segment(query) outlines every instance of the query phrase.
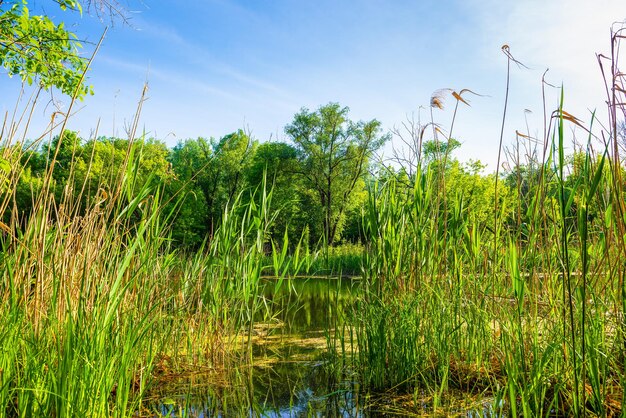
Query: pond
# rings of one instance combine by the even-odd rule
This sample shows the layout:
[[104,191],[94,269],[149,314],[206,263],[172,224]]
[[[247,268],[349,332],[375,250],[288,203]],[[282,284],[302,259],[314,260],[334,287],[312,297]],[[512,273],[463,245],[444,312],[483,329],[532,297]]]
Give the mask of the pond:
[[[175,391],[168,387],[157,403],[152,405],[153,416],[182,417],[231,417],[251,416],[274,417],[355,417],[426,415],[432,410],[432,399],[427,393],[407,395],[389,394],[368,395],[359,384],[350,362],[356,342],[347,321],[359,292],[360,281],[356,279],[309,278],[288,280],[277,290],[273,281],[266,281],[263,293],[268,309],[256,318],[252,338],[253,365],[233,370],[227,378],[202,373],[186,375]],[[448,415],[472,417],[496,417],[492,405],[493,399],[470,399],[468,394],[451,392],[443,409],[437,409],[435,416]]]
[[188,389],[182,389],[180,394],[172,393],[162,398],[156,408],[161,416],[179,417],[250,416],[281,417],[322,416],[363,417],[359,384],[341,371],[334,369],[336,362],[329,359],[329,349],[336,341],[334,333],[340,333],[346,337],[342,339],[346,353],[351,351],[350,331],[347,327],[346,317],[358,292],[359,279],[308,278],[287,280],[276,290],[274,281],[268,280],[264,286],[263,293],[268,309],[256,318],[253,333],[253,366],[234,371],[228,382],[200,375],[187,378]]

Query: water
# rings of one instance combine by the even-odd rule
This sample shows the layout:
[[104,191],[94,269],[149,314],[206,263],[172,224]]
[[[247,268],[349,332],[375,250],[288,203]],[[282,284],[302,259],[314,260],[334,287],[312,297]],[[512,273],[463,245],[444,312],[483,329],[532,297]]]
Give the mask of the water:
[[233,371],[227,382],[200,375],[187,377],[177,384],[175,392],[162,397],[154,408],[157,416],[221,417],[238,416],[290,417],[364,417],[359,385],[349,374],[346,368],[336,369],[337,362],[329,359],[329,352],[336,352],[333,348],[335,332],[346,336],[345,346],[350,350],[350,331],[345,322],[359,289],[359,281],[350,279],[322,279],[312,278],[286,280],[276,292],[274,281],[268,281],[264,287],[263,295],[269,307],[256,318],[253,333],[253,351],[254,365]]
[[[311,279],[286,280],[276,292],[274,281],[267,281],[263,294],[269,309],[256,317],[253,332],[253,365],[230,371],[227,376],[202,373],[185,375],[174,385],[166,386],[145,416],[189,417],[358,417],[424,415],[432,410],[432,399],[426,392],[422,399],[409,395],[401,396],[385,394],[366,396],[352,370],[350,361],[353,344],[348,319],[359,291],[360,281],[347,279]],[[468,393],[448,393],[447,405],[455,405],[441,413],[475,418],[498,416],[493,407],[493,399],[485,398],[478,408],[462,407]]]

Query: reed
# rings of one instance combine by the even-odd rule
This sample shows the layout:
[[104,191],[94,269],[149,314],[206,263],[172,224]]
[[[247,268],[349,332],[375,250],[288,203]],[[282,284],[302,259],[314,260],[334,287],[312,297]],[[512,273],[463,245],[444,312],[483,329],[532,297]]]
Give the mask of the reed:
[[[533,150],[524,161],[518,152],[509,153],[512,176],[505,180],[498,174],[491,178],[493,214],[489,219],[481,218],[476,204],[470,198],[443,186],[452,180],[437,170],[446,160],[428,164],[418,153],[415,166],[372,186],[363,218],[367,249],[363,264],[363,295],[355,313],[359,369],[366,384],[375,389],[429,393],[435,412],[452,388],[494,397],[494,409],[511,416],[611,416],[624,411],[624,283],[623,276],[624,198],[623,167],[616,121],[624,115],[623,90],[607,87],[610,118],[601,129],[594,113],[587,124],[565,111],[565,96],[562,88],[560,106],[547,118],[542,161],[538,161]],[[617,62],[621,28],[612,35],[613,52],[606,86],[623,85]],[[576,137],[568,138],[568,124],[587,133],[586,145],[577,147]],[[518,138],[527,139],[532,149],[530,135],[518,134]],[[508,62],[516,62],[506,47]],[[567,153],[570,141],[576,154]],[[407,182],[404,172],[415,173]]]
[[[20,216],[14,199],[21,175],[19,161],[24,157],[26,148],[15,123],[8,121],[4,125],[13,129],[1,131],[3,172],[0,200],[0,228],[0,307],[2,346],[0,353],[0,416],[133,416],[144,408],[144,396],[169,372],[194,365],[219,369],[233,362],[249,362],[251,358],[250,334],[256,313],[266,308],[266,302],[259,290],[259,281],[265,265],[264,249],[268,241],[268,230],[276,215],[270,208],[272,193],[262,185],[255,199],[245,206],[239,198],[230,203],[214,238],[193,255],[181,254],[171,246],[169,225],[179,203],[165,201],[163,184],[153,177],[141,182],[136,175],[142,160],[144,136],[130,138],[121,171],[110,181],[94,184],[86,179],[79,193],[69,187],[74,175],[74,163],[70,164],[67,184],[56,184],[54,178],[56,156],[64,135],[52,151],[41,190],[33,192],[33,211],[25,217]],[[304,261],[298,244],[289,260],[284,253],[274,256],[272,267],[283,278],[287,270],[297,271]],[[283,243],[269,242],[275,247],[287,248],[288,236]]]
[[[371,182],[362,220],[364,243],[310,250],[306,236],[270,239],[272,227],[280,213],[272,209],[273,191],[263,182],[250,200],[239,195],[229,202],[213,235],[190,255],[172,247],[171,225],[184,196],[165,197],[165,184],[155,178],[138,179],[146,135],[137,135],[142,96],[120,170],[107,179],[77,183],[74,163],[65,168],[68,182],[57,183],[54,176],[68,118],[53,122],[48,132],[29,146],[24,140],[37,96],[20,111],[5,117],[0,137],[0,345],[0,417],[133,416],[154,412],[148,393],[177,372],[199,367],[238,383],[235,391],[213,410],[255,415],[264,410],[254,388],[253,337],[255,319],[268,318],[271,301],[263,294],[263,276],[272,275],[275,292],[291,277],[302,273],[327,276],[360,275],[359,297],[347,315],[337,287],[328,297],[336,307],[329,310],[326,334],[328,379],[336,385],[348,366],[369,391],[411,393],[417,413],[424,412],[417,400],[426,392],[436,414],[455,390],[486,398],[497,416],[614,416],[626,411],[626,263],[626,201],[619,122],[626,117],[623,76],[619,69],[619,45],[624,29],[613,32],[611,57],[598,56],[606,82],[609,120],[603,124],[592,114],[588,125],[567,112],[563,88],[559,107],[547,116],[542,140],[518,132],[516,148],[509,155],[512,176],[478,176],[469,188],[458,186],[449,154],[453,138],[436,124],[433,109],[442,107],[445,92],[456,98],[453,125],[466,90],[434,93],[428,125],[417,128],[412,166]],[[28,146],[39,147],[56,127],[61,127],[60,140],[49,149],[46,173],[32,193],[32,212],[20,215],[16,197]],[[190,407],[166,401],[164,415],[188,415]],[[423,136],[432,128],[435,153],[428,159],[423,154]],[[567,135],[569,124],[585,131],[587,138],[583,147]],[[506,46],[508,93],[511,61],[517,63]],[[523,160],[519,146],[531,148],[538,144]],[[246,365],[227,376],[226,367]],[[505,102],[502,131],[507,115]]]

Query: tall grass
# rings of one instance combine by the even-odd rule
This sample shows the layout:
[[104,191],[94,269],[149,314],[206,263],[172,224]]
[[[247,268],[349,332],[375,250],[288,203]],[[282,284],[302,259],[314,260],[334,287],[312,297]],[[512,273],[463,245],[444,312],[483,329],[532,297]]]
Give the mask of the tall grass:
[[[19,118],[6,116],[2,135],[2,160],[0,228],[0,376],[0,416],[16,417],[47,416],[133,416],[144,409],[143,397],[168,371],[191,364],[220,369],[233,361],[249,361],[251,354],[250,340],[240,347],[241,335],[250,335],[255,314],[265,306],[259,287],[268,229],[276,214],[270,211],[271,193],[262,186],[257,199],[245,207],[238,198],[228,206],[215,238],[194,255],[179,254],[170,244],[169,223],[178,207],[164,201],[162,184],[152,178],[140,183],[136,175],[142,156],[143,137],[130,136],[126,157],[113,184],[83,184],[80,192],[54,182],[55,154],[51,155],[41,190],[32,194],[33,210],[27,217],[21,216],[14,199],[21,175],[19,161],[23,158],[25,146],[19,130]],[[284,253],[273,258],[272,267],[280,275],[301,265],[303,261],[297,256],[287,260]],[[68,170],[71,181],[74,172],[73,163]],[[271,245],[287,248],[286,241]],[[130,132],[136,132],[137,117]]]
[[[376,388],[430,393],[435,411],[451,388],[492,397],[495,410],[514,416],[590,415],[607,416],[624,412],[624,363],[624,249],[624,183],[618,120],[624,120],[623,74],[618,71],[617,50],[623,28],[612,35],[613,55],[606,75],[610,120],[598,131],[595,113],[587,124],[565,111],[565,96],[561,88],[561,105],[547,119],[542,161],[536,159],[537,152],[528,153],[529,160],[511,160],[514,184],[507,188],[497,174],[493,179],[492,218],[480,220],[474,204],[461,194],[447,194],[434,164],[426,164],[419,154],[415,159],[416,165],[404,171],[414,173],[407,186],[406,178],[388,180],[373,186],[363,220],[367,242],[362,300],[357,309],[358,365],[366,384]],[[576,147],[575,136],[571,140],[577,155],[568,154],[567,125],[575,125],[589,136],[583,147]],[[507,47],[507,60],[513,60]],[[533,141],[529,134],[520,137]],[[416,142],[421,142],[422,128]]]
[[[613,33],[611,58],[599,57],[607,85],[609,120],[598,133],[595,113],[588,126],[564,110],[566,102],[562,91],[560,106],[547,118],[540,161],[533,152],[526,162],[514,153],[512,185],[505,187],[498,173],[490,179],[489,218],[474,200],[474,192],[454,191],[446,175],[449,147],[441,156],[438,134],[450,143],[433,119],[415,137],[415,163],[400,176],[372,184],[363,218],[365,244],[323,250],[324,261],[306,248],[306,240],[284,235],[279,243],[267,238],[278,213],[272,210],[272,192],[262,185],[246,206],[240,196],[230,202],[212,239],[193,254],[181,254],[171,246],[169,223],[179,207],[164,200],[164,185],[155,179],[140,181],[135,173],[142,160],[142,136],[136,137],[139,112],[134,120],[125,159],[112,185],[83,183],[79,192],[53,180],[60,143],[51,152],[45,176],[32,196],[33,212],[21,216],[15,197],[22,173],[19,162],[25,155],[24,137],[34,103],[28,103],[23,113],[5,117],[0,139],[0,335],[0,416],[17,417],[44,416],[133,416],[150,412],[144,396],[166,376],[193,365],[219,371],[234,362],[252,364],[253,323],[270,304],[261,289],[261,276],[271,274],[278,289],[287,277],[303,271],[335,275],[361,273],[360,297],[352,314],[353,330],[338,317],[328,321],[327,343],[334,361],[346,363],[351,354],[366,388],[430,394],[434,411],[446,402],[447,394],[456,389],[486,397],[495,413],[516,416],[583,415],[611,416],[626,411],[626,282],[626,213],[622,140],[617,131],[626,114],[623,75],[618,68],[618,49],[623,29]],[[237,392],[237,411],[256,411],[252,373],[238,375],[249,396]],[[566,126],[573,124],[586,131],[587,143],[570,162]],[[422,157],[422,140],[427,127],[432,127],[437,147],[434,163]],[[462,92],[452,92],[458,108]],[[68,176],[73,179],[75,166],[69,165]],[[69,122],[65,117],[59,124],[62,131]]]

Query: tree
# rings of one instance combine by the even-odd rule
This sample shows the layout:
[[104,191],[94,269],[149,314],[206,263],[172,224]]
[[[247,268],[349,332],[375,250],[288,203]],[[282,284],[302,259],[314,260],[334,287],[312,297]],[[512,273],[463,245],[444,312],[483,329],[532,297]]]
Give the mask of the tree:
[[301,166],[299,171],[310,189],[315,193],[323,215],[323,234],[327,244],[332,244],[335,240],[357,185],[362,184],[372,154],[388,140],[389,135],[381,135],[381,125],[377,120],[353,122],[348,119],[349,107],[341,107],[336,103],[330,103],[313,112],[305,108],[295,115],[292,123],[285,128],[285,132],[295,143],[300,155]]
[[190,245],[197,245],[208,235],[212,235],[221,220],[222,214],[227,203],[232,201],[245,187],[245,171],[250,159],[254,154],[255,144],[242,130],[228,135],[218,141],[201,138],[180,142],[172,151],[169,159],[177,178],[177,186],[186,196],[186,202],[176,221],[177,238]]
[[220,210],[217,218],[221,218],[221,214],[225,205],[233,200],[239,192],[243,189],[245,178],[244,173],[246,168],[255,152],[257,145],[244,131],[240,130],[225,136],[214,147],[215,162],[214,168],[221,187],[220,194],[217,198]]
[[73,164],[77,158],[81,156],[82,152],[82,146],[83,140],[79,137],[77,132],[67,130],[60,135],[56,135],[50,143],[43,147],[46,154],[46,158],[50,161],[58,148],[58,152],[55,161],[55,166],[52,172],[53,179],[63,188],[70,175]]
[[[79,56],[78,50],[81,46],[75,34],[67,30],[63,23],[56,24],[47,15],[32,15],[26,0],[0,0],[0,61],[7,70],[9,76],[18,76],[30,85],[36,80],[45,89],[56,87],[67,95],[81,97],[92,90],[85,82],[83,76],[87,66],[87,60]],[[75,0],[55,0],[62,10],[68,9],[81,12],[81,4]]]
[[444,142],[432,140],[424,141],[422,151],[424,160],[427,164],[438,163],[439,160],[446,160],[449,162],[451,158],[449,158],[452,152],[459,148],[461,144],[456,138],[450,138],[448,141]]
[[299,237],[310,224],[315,215],[310,206],[305,204],[302,182],[298,173],[299,169],[298,151],[292,145],[280,142],[265,142],[258,146],[246,170],[246,182],[250,191],[250,197],[261,201],[261,194],[256,192],[265,179],[267,186],[272,191],[271,210],[279,211],[280,215],[270,227],[270,234],[278,240],[287,230],[290,237]]

